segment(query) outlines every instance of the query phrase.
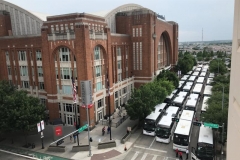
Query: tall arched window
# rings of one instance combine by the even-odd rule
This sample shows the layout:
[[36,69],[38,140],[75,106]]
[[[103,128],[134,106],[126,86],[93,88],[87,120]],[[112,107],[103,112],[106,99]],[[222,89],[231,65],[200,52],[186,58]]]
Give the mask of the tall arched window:
[[94,71],[93,71],[95,79],[95,87],[96,91],[102,90],[103,86],[102,88],[103,84],[102,79],[103,79],[102,77],[104,68],[103,61],[103,54],[102,56],[103,51],[101,47],[100,46],[96,46],[94,49]]
[[160,40],[158,44],[158,48],[157,57],[158,61],[157,63],[158,65],[157,64],[158,69],[164,68],[164,67],[169,65],[169,44],[166,37],[167,36],[166,33],[163,33],[160,38]]

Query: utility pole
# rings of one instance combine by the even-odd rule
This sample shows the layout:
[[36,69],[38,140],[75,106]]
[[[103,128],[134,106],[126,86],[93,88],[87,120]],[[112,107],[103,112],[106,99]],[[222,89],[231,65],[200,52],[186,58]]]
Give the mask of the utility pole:
[[108,88],[107,87],[108,91],[107,90],[108,94],[108,100],[109,114],[109,120],[110,134],[110,140],[112,140],[111,133],[111,117],[110,119],[111,114],[110,101],[110,91],[109,87],[110,89],[109,85],[108,72],[106,75],[106,84]]
[[224,129],[224,124],[223,122],[222,129],[222,141],[221,154],[221,159],[223,160],[223,144],[224,142],[223,141],[224,137],[223,139]]

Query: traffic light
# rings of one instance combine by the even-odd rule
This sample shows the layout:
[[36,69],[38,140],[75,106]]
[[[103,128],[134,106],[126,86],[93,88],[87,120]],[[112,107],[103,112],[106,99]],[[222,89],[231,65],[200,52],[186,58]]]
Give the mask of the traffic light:
[[197,121],[193,121],[193,125],[198,126],[200,127],[202,123]]
[[177,117],[173,118],[172,117],[172,121],[174,121],[179,122],[179,118],[175,118]]
[[90,143],[91,142],[93,141],[91,136],[89,139]]

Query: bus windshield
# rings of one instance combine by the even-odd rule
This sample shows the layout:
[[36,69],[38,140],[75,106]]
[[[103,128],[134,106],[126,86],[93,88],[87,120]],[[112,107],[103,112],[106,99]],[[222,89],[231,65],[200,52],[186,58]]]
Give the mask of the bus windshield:
[[175,144],[184,146],[188,146],[189,142],[188,140],[189,136],[181,135],[179,135],[175,134],[174,136],[173,143]]
[[165,128],[159,127],[156,129],[156,135],[161,138],[169,138],[170,134],[171,133],[169,128]]
[[149,131],[155,131],[155,126],[156,128],[155,123],[155,121],[153,120],[146,119],[145,118],[144,125],[143,129]]
[[196,154],[197,152],[197,157],[201,158],[202,157],[213,157],[214,152],[213,151],[213,147],[211,147],[205,146],[207,147],[198,146],[197,150]]
[[185,106],[185,110],[190,110],[195,111],[195,108],[193,107]]

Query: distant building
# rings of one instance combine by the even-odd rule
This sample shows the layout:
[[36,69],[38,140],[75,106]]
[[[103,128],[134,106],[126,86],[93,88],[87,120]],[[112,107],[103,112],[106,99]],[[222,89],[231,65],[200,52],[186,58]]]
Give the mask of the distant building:
[[[108,74],[111,95],[110,98],[110,112],[113,113],[116,108],[126,103],[129,98],[133,88],[149,82],[163,69],[168,69],[176,64],[178,57],[178,23],[171,21],[167,21],[162,18],[151,10],[135,4],[127,4],[119,7],[101,16],[84,13],[76,13],[52,16],[46,17],[46,22],[37,16],[13,4],[4,1],[0,1],[0,20],[1,24],[0,33],[0,80],[6,80],[15,85],[20,89],[25,89],[30,94],[39,98],[49,112],[50,120],[60,118],[68,125],[73,125],[75,122],[75,108],[73,107],[72,92],[72,82],[71,77],[74,77],[77,87],[77,94],[78,106],[82,106],[80,81],[87,80],[92,80],[93,106],[90,110],[90,124],[94,125],[104,118],[103,117],[109,113],[109,105],[107,100],[106,83],[106,74]],[[87,122],[85,109],[81,107],[77,107],[77,118],[81,125]]]

